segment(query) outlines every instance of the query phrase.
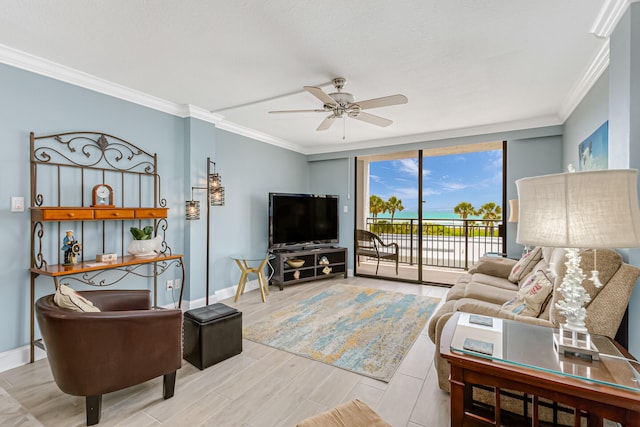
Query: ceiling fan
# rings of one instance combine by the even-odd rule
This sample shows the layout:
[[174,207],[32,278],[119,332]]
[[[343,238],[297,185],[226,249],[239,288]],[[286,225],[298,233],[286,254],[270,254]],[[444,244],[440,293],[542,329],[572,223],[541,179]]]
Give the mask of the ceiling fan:
[[323,109],[293,110],[270,111],[269,113],[277,114],[284,113],[302,113],[313,112],[330,113],[320,124],[316,131],[323,131],[329,129],[336,119],[349,117],[379,126],[384,127],[391,125],[393,121],[385,118],[364,112],[363,110],[408,103],[407,97],[399,94],[355,102],[353,94],[341,91],[347,81],[344,77],[333,78],[332,82],[337,92],[327,94],[321,88],[312,86],[304,86],[305,90],[323,102]]

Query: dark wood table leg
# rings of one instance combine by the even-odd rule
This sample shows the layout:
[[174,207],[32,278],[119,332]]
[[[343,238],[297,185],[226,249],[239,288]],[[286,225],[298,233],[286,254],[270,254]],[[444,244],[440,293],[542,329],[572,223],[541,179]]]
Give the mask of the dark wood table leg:
[[450,384],[450,416],[451,426],[463,426],[465,407],[465,385],[463,379],[463,369],[454,365],[451,365]]

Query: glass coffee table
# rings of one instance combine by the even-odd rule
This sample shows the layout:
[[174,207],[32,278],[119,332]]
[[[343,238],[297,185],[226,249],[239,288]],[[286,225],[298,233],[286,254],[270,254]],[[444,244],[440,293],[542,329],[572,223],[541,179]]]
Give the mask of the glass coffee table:
[[532,425],[538,425],[536,406],[539,396],[575,408],[579,420],[581,411],[587,414],[590,426],[602,426],[604,418],[627,426],[640,427],[640,365],[608,338],[592,334],[592,340],[600,352],[600,360],[587,360],[569,355],[558,354],[553,347],[554,329],[532,324],[458,312],[453,315],[443,330],[440,343],[440,354],[451,364],[451,426],[478,425],[479,418],[488,425],[501,425],[500,402],[496,397],[493,414],[493,420],[480,417],[473,413],[472,386],[477,385],[498,389],[514,390],[534,396],[534,408],[531,413]]

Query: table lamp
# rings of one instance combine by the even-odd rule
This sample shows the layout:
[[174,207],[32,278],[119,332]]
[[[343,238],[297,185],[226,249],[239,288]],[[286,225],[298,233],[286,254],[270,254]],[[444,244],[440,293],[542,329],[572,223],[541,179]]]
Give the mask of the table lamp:
[[[620,169],[562,173],[521,179],[517,181],[519,208],[519,220],[516,242],[526,245],[566,248],[567,270],[559,290],[564,299],[556,304],[566,319],[558,334],[554,335],[554,345],[557,351],[598,359],[597,350],[592,344],[585,324],[586,312],[584,306],[591,298],[582,285],[585,275],[580,265],[581,258],[580,249],[591,248],[623,248],[640,247],[640,210],[638,205],[637,182],[638,171],[633,169]],[[591,279],[596,287],[602,286],[598,278],[598,272],[593,270]]]

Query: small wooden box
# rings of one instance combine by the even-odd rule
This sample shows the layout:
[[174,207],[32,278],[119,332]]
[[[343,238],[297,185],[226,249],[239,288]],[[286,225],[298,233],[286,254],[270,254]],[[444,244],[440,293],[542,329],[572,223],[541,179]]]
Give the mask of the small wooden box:
[[104,254],[97,254],[96,257],[96,261],[99,262],[113,262],[117,260],[117,254],[115,253],[106,253]]

